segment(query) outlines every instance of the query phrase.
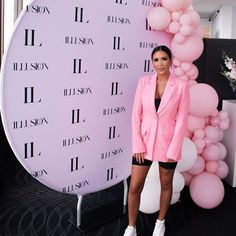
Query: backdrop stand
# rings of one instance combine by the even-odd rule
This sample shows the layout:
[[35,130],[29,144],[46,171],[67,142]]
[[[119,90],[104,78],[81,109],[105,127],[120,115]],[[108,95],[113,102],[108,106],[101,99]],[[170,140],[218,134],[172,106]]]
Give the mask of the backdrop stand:
[[[86,212],[82,214],[82,211],[81,211],[83,200],[86,196],[82,196],[78,195],[77,210],[76,221],[68,221],[80,230],[80,231],[85,232],[92,230],[109,222],[113,220],[114,220],[127,212],[127,202],[128,188],[127,179],[126,179],[124,180],[123,181],[123,186],[124,190],[123,199],[121,199],[115,200],[109,203],[104,206],[99,207],[91,211]],[[122,206],[123,203],[123,208]]]

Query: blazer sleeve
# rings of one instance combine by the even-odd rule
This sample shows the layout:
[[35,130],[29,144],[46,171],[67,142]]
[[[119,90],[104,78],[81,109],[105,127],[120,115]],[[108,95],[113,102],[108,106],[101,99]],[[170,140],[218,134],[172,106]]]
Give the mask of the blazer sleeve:
[[133,153],[139,153],[146,152],[146,147],[143,141],[141,133],[141,127],[143,111],[142,104],[142,96],[143,86],[142,79],[143,78],[139,79],[135,94],[134,99],[132,113],[132,147]]
[[188,118],[190,101],[189,100],[189,86],[187,81],[183,81],[186,83],[184,83],[179,104],[178,111],[176,119],[176,124],[173,137],[167,151],[167,158],[171,159],[176,160],[180,159],[180,153],[182,149],[183,141],[186,134],[187,126],[187,122]]

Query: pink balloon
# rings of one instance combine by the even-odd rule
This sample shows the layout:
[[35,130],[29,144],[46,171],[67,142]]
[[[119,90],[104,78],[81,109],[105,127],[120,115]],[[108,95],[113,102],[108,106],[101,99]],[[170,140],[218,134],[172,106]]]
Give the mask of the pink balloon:
[[206,164],[205,168],[207,172],[211,173],[215,173],[217,171],[218,167],[218,162],[214,161],[207,161]]
[[188,36],[192,34],[194,30],[194,28],[192,26],[188,25],[184,25],[180,27],[180,33],[185,36]]
[[214,89],[209,85],[203,83],[199,83],[189,88],[191,89],[190,90],[190,114],[201,117],[209,116],[216,108],[218,104],[219,100],[218,95]]
[[179,22],[180,22],[181,25],[191,25],[193,23],[192,20],[191,16],[188,14],[183,14],[180,18]]
[[[202,154],[203,150],[204,149],[197,149],[197,154],[200,155]],[[205,145],[206,145],[206,144],[205,143]]]
[[177,11],[178,11],[183,8],[186,4],[186,0],[161,0],[162,6],[167,8],[168,10],[172,12]]
[[229,119],[225,119],[221,121],[219,127],[224,130],[227,129],[228,129],[229,125]]
[[173,64],[178,67],[181,65],[181,61],[180,61],[176,58],[173,59]]
[[217,143],[219,139],[219,130],[216,128],[212,126],[209,125],[204,128],[205,136],[206,137],[209,139],[210,139],[211,143]]
[[205,163],[204,159],[200,156],[199,157],[198,155],[197,160],[195,163],[187,172],[192,175],[198,175],[203,172],[205,167]]
[[194,116],[190,115],[188,117],[187,129],[192,132],[194,132],[194,131],[199,129],[203,129],[205,125],[205,121],[204,118]]
[[175,70],[175,74],[176,76],[180,76],[184,75],[184,74],[183,70],[179,67],[178,66]]
[[193,65],[194,64],[190,63],[183,62],[181,65],[181,69],[185,72],[187,72],[191,70],[193,66]]
[[182,9],[184,9],[184,10],[188,8],[188,6],[189,8],[192,3],[192,0],[186,0],[186,2]]
[[207,161],[218,161],[220,158],[220,152],[218,146],[214,144],[212,144],[210,145],[205,147],[202,153],[202,157]]
[[204,172],[199,175],[194,177],[191,182],[190,187],[190,194],[192,198],[193,201],[199,206],[206,209],[210,209],[215,207],[219,205],[222,201],[224,197],[224,187],[222,182],[218,176],[214,174]]
[[178,12],[172,12],[171,16],[173,21],[179,21],[179,20],[181,16],[180,12],[176,11]]
[[175,34],[179,32],[180,28],[180,24],[178,22],[174,21],[170,23],[169,27],[169,31],[173,34]]
[[218,117],[211,117],[210,120],[210,124],[214,126],[219,126],[220,122],[220,118]]
[[218,160],[218,168],[216,172],[217,176],[221,179],[223,179],[228,175],[229,171],[229,169],[227,165],[224,161],[220,160],[219,162]]
[[173,41],[175,41],[180,44],[182,44],[185,40],[187,38],[180,33],[179,33],[175,34],[175,35],[173,39]]
[[190,139],[192,139],[193,135],[193,133],[187,130],[186,129],[186,134],[184,135]]
[[228,113],[226,111],[220,110],[222,111],[219,111],[218,115],[221,120],[223,120],[227,118],[228,118]]
[[197,139],[198,138],[202,139],[205,135],[204,131],[201,129],[196,130],[194,131],[194,135]]
[[185,181],[185,185],[188,186],[189,186],[193,177],[193,176],[186,172],[181,172],[181,173],[183,176]]
[[219,159],[222,160],[224,160],[226,156],[227,152],[226,148],[225,147],[222,143],[219,142],[216,144],[219,150],[220,155]]
[[199,12],[197,12],[194,10],[188,10],[187,14],[191,17],[192,21],[192,24],[196,26],[200,24],[200,17],[198,13]]
[[197,138],[196,139],[195,138],[193,142],[197,148],[198,149],[203,149],[205,146],[205,141],[203,139]]
[[171,20],[171,16],[169,12],[166,8],[162,7],[154,7],[149,13],[147,17],[148,21],[148,23],[153,29],[161,31],[168,27],[168,24],[169,26]]
[[198,37],[200,36],[193,35],[191,36],[189,36],[187,40],[186,40],[181,44],[179,44],[176,40],[172,40],[171,47],[171,49],[175,57],[176,57],[182,61],[187,62],[191,62],[199,58],[203,51],[203,47],[204,47],[202,38]]

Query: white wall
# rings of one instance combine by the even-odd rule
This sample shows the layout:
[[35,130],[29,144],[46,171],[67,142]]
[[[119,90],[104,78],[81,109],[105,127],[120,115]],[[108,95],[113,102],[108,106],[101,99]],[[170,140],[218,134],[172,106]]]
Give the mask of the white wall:
[[228,5],[224,5],[219,9],[219,13],[215,13],[212,20],[212,38],[233,38],[233,29],[235,26],[234,19],[236,18],[235,13],[235,11],[233,7]]
[[236,7],[233,7],[233,16],[232,23],[233,21],[232,28],[232,38],[235,39],[236,39]]

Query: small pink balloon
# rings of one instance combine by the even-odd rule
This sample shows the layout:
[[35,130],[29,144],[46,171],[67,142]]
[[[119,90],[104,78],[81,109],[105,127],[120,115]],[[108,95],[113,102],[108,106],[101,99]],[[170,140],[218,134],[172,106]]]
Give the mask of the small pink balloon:
[[174,56],[173,63],[176,67],[179,67],[181,65],[181,61],[179,60],[175,57]]
[[184,10],[188,9],[192,3],[192,0],[186,0],[186,1],[185,5],[181,8]]
[[221,120],[223,120],[227,118],[228,118],[228,113],[226,111],[222,110],[218,112],[218,115]]
[[195,138],[193,142],[197,148],[198,149],[203,149],[205,146],[205,141],[203,139],[197,138],[196,139]]
[[187,38],[180,33],[179,33],[175,34],[175,35],[173,39],[174,42],[175,40],[178,44],[182,44],[185,40]]
[[181,25],[191,25],[193,22],[191,16],[188,14],[183,14],[180,18],[179,22],[180,22]]
[[196,116],[189,115],[188,118],[187,125],[187,129],[192,132],[196,131],[194,130],[203,129],[205,125],[205,123],[204,118],[200,117],[196,117]]
[[215,207],[219,205],[222,201],[224,197],[224,186],[222,182],[218,176],[214,174],[204,172],[199,175],[195,176],[192,180],[190,186],[190,194],[192,198],[193,201],[199,206],[206,209],[210,209]]
[[219,125],[220,128],[224,130],[227,129],[228,129],[229,125],[229,119],[225,119],[221,121]]
[[190,107],[189,111],[191,115],[201,117],[205,117],[211,115],[211,113],[215,110],[218,105],[219,100],[218,95],[214,89],[214,88],[209,85],[203,83],[199,83],[189,88],[191,89],[190,90]]
[[206,126],[210,124],[210,117],[208,116],[206,117],[205,118],[205,124]]
[[211,143],[217,143],[219,139],[219,130],[216,128],[212,126],[209,125],[204,128],[205,136],[206,137],[209,139],[210,139]]
[[172,21],[179,21],[179,20],[181,16],[180,12],[178,11],[174,12],[172,12],[171,17],[172,17]]
[[174,21],[170,23],[169,28],[168,28],[171,33],[174,34],[178,33],[180,29],[180,25],[179,22]]
[[184,25],[180,27],[180,33],[185,36],[188,36],[192,34],[194,30],[194,28],[190,25]]
[[222,143],[219,142],[216,144],[219,149],[220,157],[219,158],[220,160],[224,160],[226,156],[227,152],[226,148],[225,147]]
[[164,7],[155,7],[149,12],[147,17],[148,21],[148,23],[153,29],[161,31],[162,30],[166,29],[169,25],[171,20],[171,16],[168,10]]
[[170,11],[172,12],[181,10],[186,4],[186,1],[188,0],[161,0],[162,6],[166,8]]
[[172,40],[171,44],[171,48],[173,55],[182,61],[187,62],[192,62],[199,58],[203,51],[203,47],[204,47],[202,38],[199,37],[195,35],[192,35],[188,37],[188,40],[184,40],[184,42],[181,41],[181,43],[174,37],[175,40]]
[[217,109],[216,109],[212,112],[211,116],[216,117],[214,116],[218,116],[218,112],[219,113]]
[[198,13],[199,12],[197,12],[194,10],[188,10],[187,13],[191,18],[192,19],[192,23],[194,26],[198,26],[200,23],[200,17]]
[[186,172],[181,172],[181,173],[183,176],[185,181],[185,185],[188,186],[189,186],[193,177],[193,176]]
[[179,67],[178,66],[175,70],[175,74],[176,76],[180,76],[184,75],[184,74],[183,70]]
[[211,117],[210,120],[210,124],[214,126],[219,126],[220,122],[220,121],[219,117]]
[[190,63],[183,62],[181,65],[181,69],[185,72],[187,72],[191,70],[193,66],[193,65],[194,64]]
[[205,168],[207,172],[211,173],[215,173],[217,171],[218,167],[218,162],[214,161],[207,161],[206,164]]
[[205,163],[204,159],[200,156],[199,157],[198,155],[197,160],[195,163],[187,172],[192,175],[198,175],[203,172],[205,167]]
[[229,171],[228,165],[223,161],[221,160],[219,161],[218,162],[218,168],[216,172],[217,176],[221,179],[223,179],[228,175]]
[[203,139],[205,135],[205,132],[201,129],[197,129],[199,130],[195,130],[194,133],[194,137],[198,138]]
[[220,158],[220,152],[218,146],[214,144],[212,144],[210,145],[205,147],[202,153],[202,157],[207,161],[218,161]]

